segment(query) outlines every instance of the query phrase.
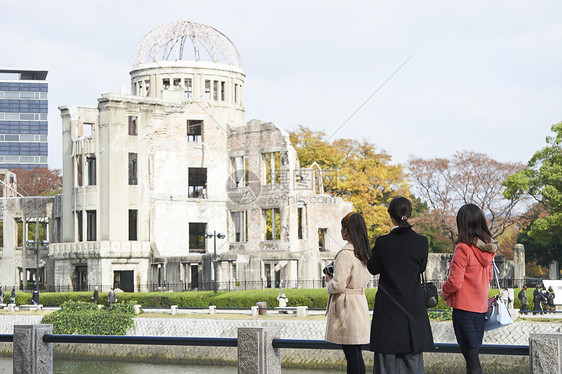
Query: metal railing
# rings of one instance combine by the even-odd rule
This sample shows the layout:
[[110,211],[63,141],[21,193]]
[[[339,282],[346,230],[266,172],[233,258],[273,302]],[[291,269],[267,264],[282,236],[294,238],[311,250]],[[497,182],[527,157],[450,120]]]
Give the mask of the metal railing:
[[[325,279],[317,279],[315,280],[306,280],[260,281],[239,281],[217,282],[217,287],[219,291],[234,291],[247,290],[270,289],[280,288],[287,289],[317,289],[326,287]],[[214,290],[214,282],[197,282],[193,283],[189,282],[173,283],[163,282],[161,283],[151,283],[140,285],[136,285],[134,292],[166,292],[205,291]],[[40,284],[39,289],[43,292],[71,292],[88,291],[92,292],[97,286],[100,292],[107,292],[113,287],[118,287],[115,285],[83,285],[79,288],[71,285],[58,286],[46,285]],[[501,288],[510,288],[520,284],[526,284],[531,288],[542,283],[542,279],[530,278],[524,279],[500,279],[499,284]],[[438,289],[442,287],[445,279],[427,279],[435,284]],[[378,279],[371,279],[367,288],[378,288]],[[497,284],[494,280],[489,286],[493,289],[497,289]],[[5,290],[11,290],[11,286],[5,286]],[[17,285],[16,289],[23,289]]]

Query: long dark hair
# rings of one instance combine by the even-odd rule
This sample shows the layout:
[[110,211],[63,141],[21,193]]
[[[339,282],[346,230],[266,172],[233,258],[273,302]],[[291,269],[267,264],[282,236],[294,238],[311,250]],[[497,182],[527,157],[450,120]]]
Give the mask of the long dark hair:
[[484,213],[477,205],[468,203],[462,206],[459,210],[456,217],[458,232],[458,242],[475,245],[478,238],[487,243],[492,240],[492,235],[488,227]]
[[346,228],[350,235],[351,239],[350,240],[354,247],[354,254],[362,263],[366,264],[370,256],[370,252],[366,224],[364,219],[361,214],[354,213],[343,218],[341,222],[342,228]]
[[411,216],[412,212],[412,208],[411,204],[409,200],[405,198],[400,196],[401,197],[395,197],[390,203],[388,208],[388,212],[391,217],[398,223],[398,227],[407,228],[413,226],[407,221]]

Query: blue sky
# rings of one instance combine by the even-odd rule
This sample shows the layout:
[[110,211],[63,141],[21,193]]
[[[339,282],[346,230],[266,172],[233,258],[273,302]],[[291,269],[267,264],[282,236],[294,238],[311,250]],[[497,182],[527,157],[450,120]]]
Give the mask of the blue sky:
[[[388,152],[395,163],[405,163],[410,155],[422,157],[450,157],[455,151],[468,150],[485,153],[498,160],[527,162],[534,152],[544,146],[551,125],[562,120],[562,74],[562,3],[553,1],[469,1],[266,1],[145,1],[0,0],[0,12],[3,16],[0,44],[0,68],[37,68],[49,70],[49,166],[57,169],[62,167],[60,105],[96,105],[101,92],[119,92],[121,86],[129,87],[129,73],[136,44],[151,30],[165,23],[181,20],[203,23],[214,27],[229,37],[238,49],[247,78],[245,90],[246,120],[260,119],[289,130],[301,125],[324,131],[335,138],[367,139]],[[338,132],[333,132],[412,54],[412,59]]]

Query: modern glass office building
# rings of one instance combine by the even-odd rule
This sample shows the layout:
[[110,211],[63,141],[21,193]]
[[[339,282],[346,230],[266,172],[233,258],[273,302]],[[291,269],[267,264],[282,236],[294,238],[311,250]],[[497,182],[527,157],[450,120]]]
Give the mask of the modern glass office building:
[[19,168],[32,169],[36,167],[47,167],[48,145],[47,139],[48,131],[48,84],[46,80],[48,71],[41,70],[0,69],[0,169],[10,169]]

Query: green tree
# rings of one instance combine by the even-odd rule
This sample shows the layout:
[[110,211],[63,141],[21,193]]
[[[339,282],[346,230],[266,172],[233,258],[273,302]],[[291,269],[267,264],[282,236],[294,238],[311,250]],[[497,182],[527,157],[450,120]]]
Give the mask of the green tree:
[[547,146],[536,152],[528,163],[528,168],[509,176],[504,182],[506,189],[504,195],[508,198],[529,195],[537,201],[539,213],[535,215],[528,226],[522,233],[520,237],[521,241],[528,249],[537,251],[536,257],[539,263],[545,265],[552,259],[562,261],[561,243],[562,239],[562,123],[554,124],[551,129],[554,135],[546,138]]
[[383,151],[378,151],[375,145],[365,140],[361,142],[349,139],[339,139],[329,143],[323,132],[316,131],[300,126],[298,130],[290,133],[291,142],[297,152],[301,167],[309,167],[315,163],[322,168],[324,187],[326,192],[352,202],[357,212],[363,215],[367,224],[369,238],[372,242],[376,237],[388,232],[392,226],[387,211],[387,207],[391,199],[397,196],[410,197],[405,173],[400,165],[392,165],[391,156]]

